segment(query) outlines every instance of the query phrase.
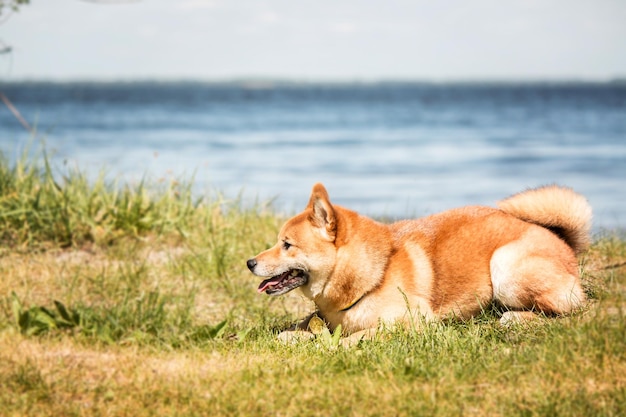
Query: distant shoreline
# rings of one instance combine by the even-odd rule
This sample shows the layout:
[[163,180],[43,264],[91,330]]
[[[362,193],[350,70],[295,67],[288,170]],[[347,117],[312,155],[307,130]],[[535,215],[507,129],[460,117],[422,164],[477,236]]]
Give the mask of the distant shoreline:
[[148,78],[126,79],[32,79],[0,80],[0,88],[9,85],[120,85],[126,84],[139,85],[186,85],[229,86],[239,86],[249,88],[297,87],[332,86],[348,86],[352,87],[363,86],[483,86],[491,87],[498,86],[610,86],[626,87],[626,76],[601,80],[572,78],[568,79],[500,79],[496,78],[435,80],[423,79],[373,79],[369,80],[347,79],[300,79],[252,77],[248,78],[218,79],[152,79]]

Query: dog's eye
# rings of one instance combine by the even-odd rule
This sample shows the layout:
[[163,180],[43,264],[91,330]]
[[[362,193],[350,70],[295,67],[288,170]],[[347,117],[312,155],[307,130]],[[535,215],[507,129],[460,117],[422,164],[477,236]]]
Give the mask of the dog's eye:
[[283,249],[285,250],[287,250],[293,245],[289,243],[290,242],[284,241],[283,244]]

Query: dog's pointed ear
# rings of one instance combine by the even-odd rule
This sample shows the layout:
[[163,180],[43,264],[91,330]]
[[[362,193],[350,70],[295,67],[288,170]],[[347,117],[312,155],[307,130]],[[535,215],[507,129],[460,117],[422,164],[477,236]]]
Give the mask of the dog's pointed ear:
[[321,183],[317,183],[313,187],[308,206],[306,207],[312,209],[312,210],[309,220],[322,231],[323,236],[331,241],[335,240],[337,227],[336,222],[335,210],[330,202],[328,194],[325,188]]

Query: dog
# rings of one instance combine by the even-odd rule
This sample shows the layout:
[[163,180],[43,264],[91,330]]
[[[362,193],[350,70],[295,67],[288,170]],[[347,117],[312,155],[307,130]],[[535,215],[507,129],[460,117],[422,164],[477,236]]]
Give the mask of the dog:
[[353,341],[373,337],[381,326],[395,325],[416,326],[423,320],[467,319],[477,315],[493,302],[505,311],[500,320],[504,323],[530,320],[538,314],[563,315],[579,309],[586,299],[579,276],[577,257],[589,247],[592,210],[586,199],[569,188],[551,185],[525,191],[498,202],[498,207],[468,206],[417,219],[384,224],[332,203],[324,186],[319,182],[313,186],[309,202],[304,211],[288,220],[280,230],[277,244],[247,261],[247,266],[253,274],[264,278],[257,291],[271,295],[284,294],[297,288],[316,305],[317,311],[290,330],[308,331],[309,320],[316,315],[325,321],[331,332],[340,325],[342,334]]

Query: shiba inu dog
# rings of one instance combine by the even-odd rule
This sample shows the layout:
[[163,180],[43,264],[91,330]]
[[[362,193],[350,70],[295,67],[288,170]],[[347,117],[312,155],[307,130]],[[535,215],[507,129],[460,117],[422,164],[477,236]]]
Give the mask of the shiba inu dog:
[[[332,331],[340,324],[344,335],[356,339],[372,336],[380,325],[397,323],[414,326],[417,320],[433,320],[454,317],[463,319],[474,316],[491,303],[497,303],[505,310],[501,322],[530,319],[538,312],[553,315],[570,313],[584,303],[586,297],[579,278],[577,255],[586,250],[590,244],[591,208],[584,197],[567,188],[548,186],[522,192],[499,202],[497,208],[470,206],[451,210],[419,219],[383,224],[332,203],[323,184],[315,184],[306,210],[287,221],[280,231],[276,245],[246,262],[250,271],[264,279],[258,288],[259,294],[280,295],[297,288],[316,304],[318,314]],[[310,316],[296,326],[295,330],[307,330]]]

